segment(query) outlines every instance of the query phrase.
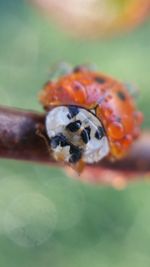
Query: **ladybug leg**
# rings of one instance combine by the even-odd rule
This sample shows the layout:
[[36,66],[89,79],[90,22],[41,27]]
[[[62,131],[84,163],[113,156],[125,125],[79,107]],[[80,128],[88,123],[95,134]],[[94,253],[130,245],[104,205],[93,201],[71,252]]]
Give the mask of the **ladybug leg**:
[[51,81],[59,79],[61,77],[71,73],[73,69],[71,65],[69,63],[63,62],[59,62],[61,63],[58,63],[54,65],[50,68],[49,80],[51,80]]
[[70,164],[71,167],[79,176],[83,170],[85,166],[85,164],[82,160],[82,159],[75,164]]
[[129,93],[133,98],[137,98],[139,94],[139,91],[137,86],[136,85],[129,82],[124,82],[123,84],[126,89],[127,89]]
[[89,71],[96,71],[97,69],[97,68],[96,64],[86,63],[82,65],[79,65],[73,68],[73,72],[79,72],[82,71],[80,72]]

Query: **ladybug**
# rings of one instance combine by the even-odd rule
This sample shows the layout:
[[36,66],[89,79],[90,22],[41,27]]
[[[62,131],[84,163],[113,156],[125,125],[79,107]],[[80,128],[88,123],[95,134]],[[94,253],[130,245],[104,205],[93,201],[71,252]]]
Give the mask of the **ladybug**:
[[92,71],[84,66],[74,67],[69,73],[63,75],[57,79],[52,80],[46,83],[40,94],[40,101],[47,112],[46,116],[45,127],[51,152],[56,160],[70,163],[75,169],[82,170],[85,163],[95,163],[106,157],[111,160],[116,160],[120,159],[126,155],[130,147],[140,134],[140,128],[143,118],[142,113],[137,110],[134,100],[127,87],[122,83],[102,73],[96,71]]

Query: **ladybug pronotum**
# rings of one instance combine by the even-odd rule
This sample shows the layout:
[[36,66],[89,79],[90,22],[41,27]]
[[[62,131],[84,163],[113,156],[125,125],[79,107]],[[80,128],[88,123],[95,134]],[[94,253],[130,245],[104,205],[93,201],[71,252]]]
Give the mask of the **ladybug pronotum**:
[[55,159],[61,161],[71,164],[75,169],[81,170],[85,163],[92,163],[97,162],[105,157],[115,160],[119,159],[126,155],[131,145],[140,133],[140,126],[142,122],[142,113],[137,110],[133,98],[125,85],[106,75],[90,70],[82,66],[73,69],[69,73],[47,83],[40,94],[40,101],[47,112],[45,125],[46,131],[49,141],[50,148]]

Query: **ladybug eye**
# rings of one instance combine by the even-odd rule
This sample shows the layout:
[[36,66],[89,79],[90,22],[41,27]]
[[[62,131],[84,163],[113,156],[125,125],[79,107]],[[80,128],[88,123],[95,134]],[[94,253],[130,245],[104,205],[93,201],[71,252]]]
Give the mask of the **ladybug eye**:
[[100,120],[92,113],[84,108],[80,108],[75,106],[60,106],[53,109],[47,114],[46,119],[46,128],[47,134],[50,140],[50,146],[53,153],[55,159],[62,160],[74,164],[81,160],[87,163],[91,163],[100,161],[103,158],[108,155],[109,151],[109,143],[103,127]]

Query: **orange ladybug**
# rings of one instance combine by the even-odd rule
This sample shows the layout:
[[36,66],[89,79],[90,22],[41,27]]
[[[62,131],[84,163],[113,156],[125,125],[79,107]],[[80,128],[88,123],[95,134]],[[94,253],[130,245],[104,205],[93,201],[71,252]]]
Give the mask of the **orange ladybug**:
[[64,75],[57,80],[49,81],[44,87],[40,95],[40,101],[47,112],[45,126],[50,145],[51,150],[55,159],[69,163],[74,167],[78,166],[80,170],[85,163],[92,163],[97,162],[106,157],[110,159],[116,160],[125,156],[133,142],[136,140],[140,133],[140,128],[143,118],[142,113],[138,111],[133,98],[124,84],[104,74],[94,71],[92,71],[82,65],[73,69],[68,74]]

